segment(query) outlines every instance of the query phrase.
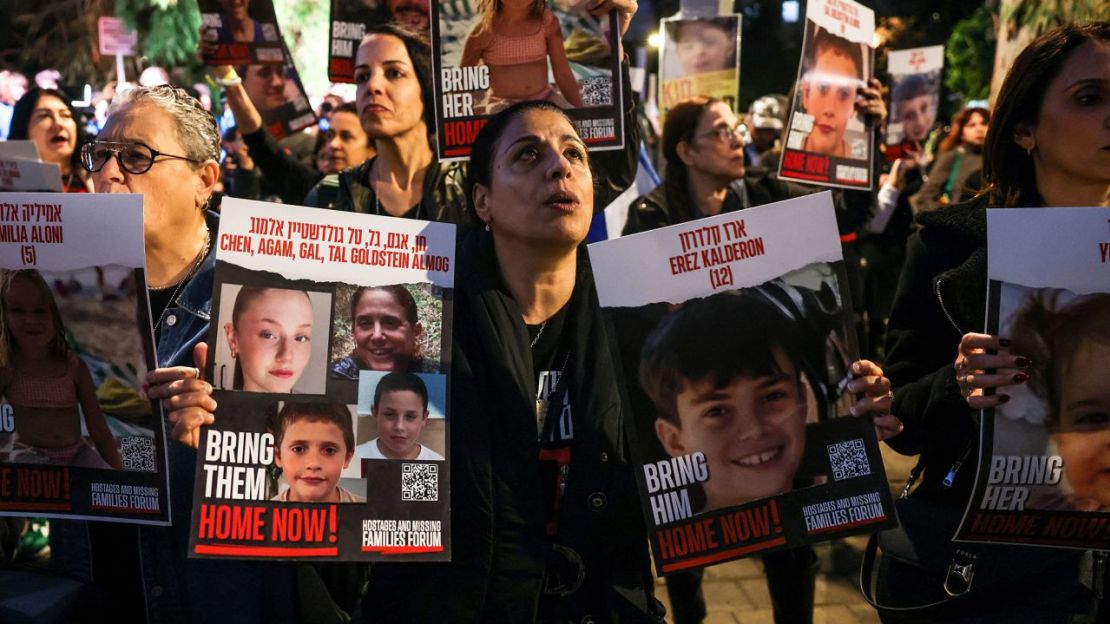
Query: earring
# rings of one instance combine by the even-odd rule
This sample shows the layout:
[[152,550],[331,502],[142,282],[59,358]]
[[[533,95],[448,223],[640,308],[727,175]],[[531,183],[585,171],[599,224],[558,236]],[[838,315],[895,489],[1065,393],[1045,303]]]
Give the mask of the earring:
[[237,359],[238,357],[238,353],[236,350],[232,350],[231,355],[231,356],[233,359]]
[[486,223],[484,227],[484,229],[486,232],[490,232],[491,230],[489,223]]
[[1031,157],[1034,147],[1035,146],[1031,145],[1030,146],[1026,148],[1026,150],[1027,156]]

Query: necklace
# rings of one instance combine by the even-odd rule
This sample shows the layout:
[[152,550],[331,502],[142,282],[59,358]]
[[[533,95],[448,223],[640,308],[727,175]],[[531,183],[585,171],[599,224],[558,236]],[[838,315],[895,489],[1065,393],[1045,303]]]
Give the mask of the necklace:
[[190,268],[182,279],[175,284],[156,288],[148,288],[148,290],[157,291],[164,291],[175,286],[175,288],[160,315],[158,320],[153,327],[156,333],[165,319],[167,313],[177,299],[183,287],[193,276],[207,255],[210,248],[211,240],[211,232],[206,224],[204,244],[197,255],[192,262]]
[[545,328],[548,321],[546,320],[541,323],[540,328],[535,338],[531,341],[530,348],[534,349],[534,348],[540,339],[543,333]]

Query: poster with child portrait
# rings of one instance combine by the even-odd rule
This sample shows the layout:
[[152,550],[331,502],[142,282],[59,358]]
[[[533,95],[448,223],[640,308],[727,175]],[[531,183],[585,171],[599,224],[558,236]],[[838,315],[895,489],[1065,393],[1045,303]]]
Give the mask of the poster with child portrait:
[[680,101],[697,96],[717,98],[725,102],[735,111],[739,88],[741,14],[727,14],[713,17],[687,17],[680,15],[661,20],[662,44],[660,48],[660,68],[659,119],[665,119],[667,111]]
[[0,515],[65,517],[152,524],[169,524],[169,510],[166,441],[161,405],[148,401],[144,389],[146,371],[156,368],[145,273],[142,196],[136,195],[102,195],[47,193],[0,193]]
[[430,0],[330,0],[330,22],[328,75],[331,82],[354,83],[355,52],[369,28],[381,24],[392,23],[427,37],[430,29]]
[[886,129],[885,140],[887,147],[885,154],[886,159],[892,162],[907,151],[917,152],[921,151],[936,123],[939,102],[944,54],[944,46],[938,46],[889,51],[887,69],[891,77],[891,109]]
[[317,120],[291,56],[286,48],[283,55],[284,62],[280,64],[255,64],[236,67],[236,72],[240,77],[244,91],[261,115],[263,126],[274,138],[280,139],[316,124]]
[[212,65],[282,64],[285,54],[272,0],[198,0],[202,21],[202,56],[205,64]]
[[624,139],[619,32],[616,11],[600,19],[589,14],[582,3],[571,0],[504,2],[492,0],[472,0],[464,2],[433,2],[431,15],[432,55],[438,156],[442,161],[467,160],[476,135],[489,117],[519,101],[545,100],[561,107],[575,124],[577,132],[590,149],[621,149]]
[[1110,209],[1102,208],[988,210],[988,272],[987,333],[1010,340],[1011,344],[997,353],[1026,359],[1012,369],[998,369],[996,373],[1023,377],[1025,381],[995,390],[1009,397],[1005,403],[981,413],[982,443],[974,493],[956,537],[957,541],[981,541],[1101,550],[1110,550],[1110,395],[1106,381],[1110,365]]
[[872,188],[872,129],[855,110],[859,89],[866,87],[872,73],[874,14],[872,10],[852,0],[815,0],[806,4],[805,38],[779,172],[781,178],[822,186],[864,189]]
[[846,389],[857,348],[831,194],[826,192],[594,244],[589,247],[600,304],[612,322],[628,401],[635,416],[630,437],[641,500],[658,574],[698,568],[742,557],[892,526],[894,514],[872,420],[848,413],[856,398]]
[[215,423],[201,430],[190,542],[190,557],[338,560],[440,561],[450,559],[447,381],[449,364],[455,233],[453,225],[372,215],[346,214],[236,199],[224,199],[217,250],[206,378],[214,385]]

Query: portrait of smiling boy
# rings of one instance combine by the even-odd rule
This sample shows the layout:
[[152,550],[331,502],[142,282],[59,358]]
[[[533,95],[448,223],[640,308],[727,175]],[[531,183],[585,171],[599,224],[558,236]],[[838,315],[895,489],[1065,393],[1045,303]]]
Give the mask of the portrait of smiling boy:
[[800,364],[804,348],[797,325],[773,302],[757,290],[743,290],[690,301],[666,315],[646,339],[641,355],[640,383],[656,407],[655,433],[668,456],[677,457],[697,452],[704,453],[710,478],[701,484],[706,498],[704,511],[733,506],[790,490],[804,454],[809,395]]

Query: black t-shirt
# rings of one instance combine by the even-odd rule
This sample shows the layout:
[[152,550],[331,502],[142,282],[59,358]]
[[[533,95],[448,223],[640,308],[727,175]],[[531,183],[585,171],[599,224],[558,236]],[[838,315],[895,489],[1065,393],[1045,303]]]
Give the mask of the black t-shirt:
[[536,372],[537,434],[540,441],[539,467],[544,490],[545,514],[548,536],[556,534],[558,512],[565,485],[574,434],[574,426],[567,384],[566,365],[569,360],[568,341],[563,336],[566,323],[567,305],[561,310],[543,324],[528,326],[530,340],[535,342],[532,348],[533,367]]

